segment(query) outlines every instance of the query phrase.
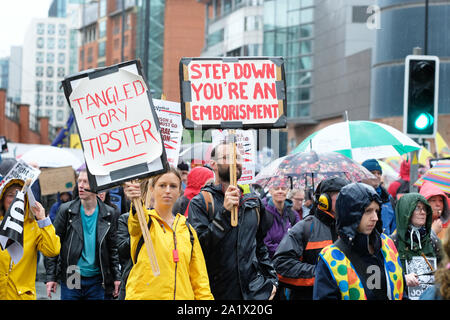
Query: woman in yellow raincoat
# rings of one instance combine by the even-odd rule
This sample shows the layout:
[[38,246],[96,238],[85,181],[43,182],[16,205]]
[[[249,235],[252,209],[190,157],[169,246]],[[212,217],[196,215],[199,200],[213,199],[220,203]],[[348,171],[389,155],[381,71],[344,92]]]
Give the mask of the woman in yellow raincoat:
[[[36,290],[35,285],[37,262],[37,255],[39,250],[43,255],[50,257],[58,255],[60,250],[60,241],[50,220],[50,218],[45,216],[45,210],[39,202],[36,202],[36,206],[31,208],[34,216],[30,215],[30,207],[28,202],[28,198],[25,194],[25,204],[23,228],[23,255],[19,262],[15,264],[12,260],[7,250],[0,250],[0,300],[36,300]],[[0,224],[15,197],[17,190],[20,190],[25,182],[21,180],[10,180],[0,192]],[[12,163],[2,163],[2,170],[6,167],[11,168],[15,161]],[[1,162],[12,162],[9,160],[4,160]],[[7,172],[0,172],[3,175]]]
[[[130,272],[126,286],[126,300],[167,300],[171,299],[190,300],[200,300],[213,299],[210,289],[208,276],[205,261],[197,235],[193,227],[188,224],[184,215],[179,213],[173,216],[172,211],[173,205],[180,195],[181,189],[181,177],[175,169],[171,168],[168,172],[154,177],[148,190],[152,195],[154,203],[154,209],[148,209],[143,206],[147,223],[151,219],[149,233],[152,241],[160,271],[160,276],[154,276],[144,243],[138,252],[138,244],[142,234],[137,215],[133,207],[128,220],[128,226],[130,237],[131,256],[134,264]],[[141,186],[137,183],[127,182],[124,187],[125,194],[131,199],[141,197]]]

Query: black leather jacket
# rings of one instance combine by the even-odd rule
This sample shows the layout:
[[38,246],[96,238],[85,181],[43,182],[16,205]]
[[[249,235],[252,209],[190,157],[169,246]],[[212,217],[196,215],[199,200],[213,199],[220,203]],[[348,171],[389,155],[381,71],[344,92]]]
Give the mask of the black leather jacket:
[[[274,285],[278,285],[276,272],[269,257],[268,250],[263,240],[269,227],[264,207],[256,194],[252,193],[246,194],[241,197],[238,213],[238,227],[232,227],[230,221],[230,212],[223,208],[224,194],[220,185],[207,186],[202,189],[211,193],[214,200],[214,215],[211,221],[206,210],[206,205],[202,194],[197,195],[190,201],[188,219],[192,226],[196,229],[205,259],[210,283],[211,291],[216,299],[221,300],[239,299],[258,300],[268,299],[272,291]],[[259,224],[257,209],[259,206]]]
[[[60,255],[54,258],[50,258],[47,265],[46,275],[47,281],[65,281],[73,272],[68,274],[66,269],[70,266],[77,265],[78,261],[81,256],[83,248],[83,238],[84,240],[80,210],[81,200],[78,198],[74,200],[61,205],[54,223],[56,234],[60,237],[61,245]],[[116,224],[114,221],[114,208],[104,204],[100,199],[96,199],[99,207],[97,225],[96,252],[106,294],[110,294],[114,288],[114,281],[121,281],[121,276],[119,265],[119,260],[116,236]]]

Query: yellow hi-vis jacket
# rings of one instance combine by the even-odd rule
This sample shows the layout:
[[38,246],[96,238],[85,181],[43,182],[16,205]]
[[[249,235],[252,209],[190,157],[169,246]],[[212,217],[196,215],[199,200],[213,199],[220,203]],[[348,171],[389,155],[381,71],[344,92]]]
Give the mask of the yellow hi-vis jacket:
[[[213,296],[210,290],[208,274],[202,250],[196,233],[193,227],[189,225],[193,236],[193,245],[191,245],[190,234],[186,221],[186,217],[180,214],[176,215],[173,225],[173,229],[162,219],[154,209],[150,210],[144,208],[147,224],[150,217],[152,221],[149,231],[155,252],[161,275],[154,277],[145,244],[143,244],[137,258],[137,262],[134,260],[138,243],[142,234],[137,215],[130,212],[128,224],[130,239],[131,256],[134,264],[129,275],[126,286],[126,300],[212,300]],[[176,243],[176,254],[174,252]]]
[[[39,251],[44,255],[48,257],[53,257],[59,254],[61,245],[59,237],[56,235],[54,226],[52,225],[49,217],[43,220],[38,223],[34,218],[30,216],[30,211],[27,196],[25,196],[25,202],[23,240],[24,249],[22,259],[16,264],[13,263],[7,249],[3,250],[0,249],[0,300],[36,300],[36,290],[35,286],[37,265],[37,252]],[[0,201],[2,200],[5,190],[14,182],[18,180],[13,180],[5,186],[0,197]],[[4,219],[0,216],[0,221]]]

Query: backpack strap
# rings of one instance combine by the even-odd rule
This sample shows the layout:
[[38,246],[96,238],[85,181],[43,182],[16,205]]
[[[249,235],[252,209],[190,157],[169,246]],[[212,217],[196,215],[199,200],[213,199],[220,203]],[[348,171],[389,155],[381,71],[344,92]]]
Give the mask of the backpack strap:
[[[143,244],[144,244],[144,239],[142,234],[138,242],[135,254],[134,264],[136,264],[137,263],[138,255],[141,249]],[[150,216],[149,215],[149,220],[147,226],[149,230],[152,222],[152,220]]]
[[212,221],[214,216],[214,201],[211,193],[207,191],[203,190],[201,192],[205,201],[206,206],[206,210],[208,214],[209,221]]
[[187,219],[186,220],[186,225],[188,229],[190,235],[191,249],[191,261],[192,259],[193,250],[194,242],[194,238],[195,240],[193,233],[191,229],[191,226]]

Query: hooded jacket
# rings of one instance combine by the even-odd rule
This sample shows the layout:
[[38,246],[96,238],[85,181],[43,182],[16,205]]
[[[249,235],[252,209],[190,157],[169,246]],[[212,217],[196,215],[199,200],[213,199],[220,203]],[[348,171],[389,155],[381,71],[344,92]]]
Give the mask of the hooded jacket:
[[[394,247],[392,240],[382,234],[382,223],[380,214],[378,211],[378,220],[371,234],[367,236],[357,231],[366,207],[373,201],[377,202],[381,207],[382,202],[380,197],[373,187],[362,183],[352,183],[341,189],[336,201],[337,221],[337,231],[340,239],[358,259],[361,270],[366,270],[367,274],[357,274],[364,291],[365,296],[368,300],[383,299],[388,299],[389,293],[389,288],[397,287],[398,283],[389,285],[390,281],[386,278],[387,268],[401,274],[401,266],[396,262],[388,266],[385,262],[384,254],[382,248],[382,236],[390,244],[388,253],[390,257],[395,256],[397,252]],[[339,287],[335,278],[337,276],[330,273],[330,267],[324,257],[327,250],[336,247],[336,243],[323,249],[319,256],[319,260],[316,267],[315,280],[313,292],[313,296],[314,300],[341,299],[341,291],[342,287]],[[374,268],[375,265],[378,270],[386,270],[378,273],[380,276],[379,286],[374,288],[368,288],[368,281],[364,281],[370,275],[369,268]],[[373,253],[369,252],[369,243],[373,249]],[[336,255],[336,259],[342,260],[345,256],[345,253],[342,258]],[[401,295],[405,298],[405,292],[401,291]],[[357,261],[351,261],[353,265]],[[402,281],[397,278],[397,282]]]
[[434,196],[441,196],[443,200],[443,210],[441,214],[440,219],[442,222],[443,227],[442,231],[437,235],[441,240],[444,237],[446,230],[450,224],[450,218],[449,220],[450,211],[449,207],[450,201],[445,192],[441,190],[441,189],[431,182],[425,182],[420,189],[420,194],[424,196],[428,200]]
[[208,185],[201,189],[211,193],[214,203],[214,212],[211,220],[206,209],[206,203],[202,193],[194,197],[189,204],[189,221],[196,231],[198,235],[205,259],[212,293],[216,299],[234,300],[238,299],[253,300],[264,300],[269,298],[273,289],[273,285],[278,285],[277,277],[268,253],[264,240],[269,226],[267,221],[265,209],[256,193],[248,193],[241,196],[238,212],[238,224],[235,228],[231,226],[231,214],[223,207],[224,197],[224,192],[221,185]]
[[[432,210],[425,197],[418,193],[410,193],[402,196],[398,201],[396,206],[397,232],[392,236],[399,253],[399,255],[403,265],[405,260],[409,260],[414,256],[419,256],[423,253],[428,257],[437,257],[440,262],[440,247],[439,240],[435,234],[431,232],[432,218]],[[419,201],[423,203],[425,206],[427,213],[425,225],[420,232],[420,242],[415,232],[411,237],[411,217]],[[412,238],[413,243],[410,242]]]
[[389,186],[388,191],[391,196],[395,199],[399,198],[398,197],[398,194],[409,193],[410,170],[411,165],[410,162],[406,161],[402,161],[400,167],[400,171],[399,173],[400,179],[397,180],[392,182]]
[[[58,255],[60,251],[60,239],[55,233],[55,229],[51,222],[49,217],[39,221],[37,221],[30,216],[30,210],[27,196],[25,194],[25,207],[23,227],[23,241],[24,247],[23,256],[17,264],[13,263],[7,250],[0,250],[0,300],[32,300],[36,299],[36,290],[35,286],[37,262],[37,252],[39,251],[45,256],[52,257]],[[12,180],[5,185],[0,196],[0,202],[2,202],[4,194],[7,188],[15,183],[19,183],[23,185],[23,181],[19,180]],[[0,222],[4,219],[0,216]]]

